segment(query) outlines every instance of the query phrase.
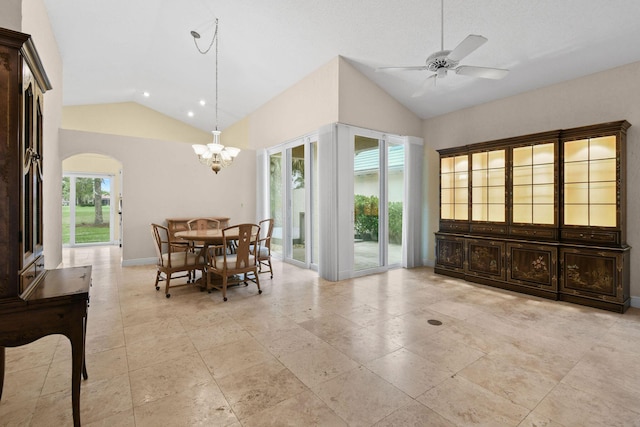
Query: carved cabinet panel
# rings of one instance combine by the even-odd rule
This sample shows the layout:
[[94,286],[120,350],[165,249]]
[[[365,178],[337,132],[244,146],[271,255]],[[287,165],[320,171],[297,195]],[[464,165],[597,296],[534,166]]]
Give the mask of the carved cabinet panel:
[[446,270],[463,274],[464,270],[465,251],[464,238],[451,235],[446,235],[436,234],[436,269]]
[[582,297],[606,302],[623,303],[629,299],[629,249],[595,249],[580,247],[564,248],[560,249],[561,265],[560,293],[565,295],[577,297]]
[[466,271],[467,275],[482,277],[493,279],[504,280],[505,276],[505,265],[504,261],[505,249],[505,243],[500,241],[479,239],[466,239],[466,246],[467,260]]
[[556,292],[557,290],[557,246],[522,243],[507,243],[507,281],[525,286],[534,287]]

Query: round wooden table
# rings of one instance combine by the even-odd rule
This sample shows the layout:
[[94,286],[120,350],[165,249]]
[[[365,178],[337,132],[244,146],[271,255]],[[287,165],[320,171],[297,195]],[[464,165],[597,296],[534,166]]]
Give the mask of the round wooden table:
[[[193,230],[179,231],[175,233],[175,237],[190,241],[197,241],[204,242],[208,245],[222,244],[223,241],[222,236],[223,238],[222,230],[218,229],[209,229],[205,230]],[[227,238],[234,238],[227,233]]]

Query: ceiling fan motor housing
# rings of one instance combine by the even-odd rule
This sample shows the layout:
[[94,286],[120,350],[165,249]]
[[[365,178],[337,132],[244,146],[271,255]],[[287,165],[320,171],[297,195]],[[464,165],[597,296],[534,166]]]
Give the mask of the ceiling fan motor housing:
[[451,60],[448,56],[451,51],[449,50],[444,50],[435,53],[429,56],[426,61],[426,66],[429,71],[437,73],[439,69],[452,69],[458,66],[458,61]]

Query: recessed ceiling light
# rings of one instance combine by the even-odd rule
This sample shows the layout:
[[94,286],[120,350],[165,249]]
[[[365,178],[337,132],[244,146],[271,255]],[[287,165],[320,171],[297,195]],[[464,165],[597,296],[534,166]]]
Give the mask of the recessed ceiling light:
[[200,100],[199,103],[201,106],[205,106],[206,102],[205,100]]
[[150,93],[146,91],[144,93],[143,91],[143,96],[145,97],[149,97],[150,95]]
[[193,111],[190,111],[187,113],[189,117],[193,117],[194,115]]

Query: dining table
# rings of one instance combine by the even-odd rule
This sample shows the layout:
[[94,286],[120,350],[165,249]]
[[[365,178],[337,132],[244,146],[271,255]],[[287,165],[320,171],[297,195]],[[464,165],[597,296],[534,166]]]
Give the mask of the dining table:
[[[196,229],[192,230],[177,231],[174,237],[193,242],[204,242],[205,246],[217,245],[221,245],[223,242],[223,234],[221,229],[207,229],[201,230]],[[226,235],[229,237],[229,234]]]
[[[195,229],[191,230],[179,231],[175,233],[175,237],[192,242],[202,242],[205,247],[223,244],[223,229],[209,229],[199,230]],[[239,237],[238,233],[234,233],[230,230],[226,230],[226,236],[227,240],[237,240]],[[252,236],[254,239],[256,236]]]
[[204,258],[208,268],[202,273],[206,274],[206,279],[204,276],[195,283],[198,283],[202,290],[211,291],[209,272],[209,259],[208,252],[210,246],[218,246],[223,244],[223,234],[221,229],[195,229],[191,230],[176,231],[175,236],[178,239],[184,240],[198,246],[202,245],[201,250],[201,254]]
[[[202,244],[201,254],[203,255],[208,267],[209,259],[208,252],[210,246],[222,246],[224,242],[223,233],[223,229],[204,229],[202,230],[195,229],[189,230],[179,231],[175,233],[175,237],[181,239],[191,242]],[[232,230],[226,230],[226,237],[227,241],[232,240],[237,240],[239,236],[237,229],[235,235]],[[210,292],[211,290],[209,272],[207,267],[206,279],[203,277],[206,282],[203,288]],[[236,249],[227,243],[229,247],[226,249],[232,252]]]

